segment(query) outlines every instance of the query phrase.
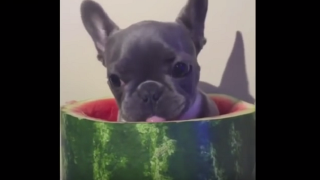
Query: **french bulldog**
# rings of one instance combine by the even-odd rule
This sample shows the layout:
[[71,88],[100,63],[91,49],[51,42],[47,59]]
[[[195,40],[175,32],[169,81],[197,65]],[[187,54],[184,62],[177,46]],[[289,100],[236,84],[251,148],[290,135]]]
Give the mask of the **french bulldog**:
[[198,89],[198,85],[200,73],[200,67],[198,63],[197,57],[206,42],[204,35],[205,22],[208,4],[208,0],[188,0],[186,4],[183,8],[174,22],[143,21],[134,24],[124,29],[120,29],[104,10],[99,3],[89,0],[84,0],[81,5],[81,16],[84,27],[92,39],[98,54],[97,58],[107,70],[107,74],[108,84],[117,102],[119,109],[119,122],[139,122],[143,121],[152,122],[157,122],[177,120],[187,120],[220,115],[215,103],[205,94]]

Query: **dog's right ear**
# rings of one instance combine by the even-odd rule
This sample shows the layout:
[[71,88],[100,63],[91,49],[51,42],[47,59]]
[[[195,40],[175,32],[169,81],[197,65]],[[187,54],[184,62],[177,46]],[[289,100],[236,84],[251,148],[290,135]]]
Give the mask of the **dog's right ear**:
[[187,0],[186,4],[180,12],[176,20],[178,23],[182,25],[188,29],[191,35],[194,42],[197,53],[198,54],[206,43],[206,39],[204,35],[205,23],[208,6],[208,0]]
[[109,17],[104,11],[102,7],[97,3],[93,1],[89,0],[84,0],[81,5],[81,15],[82,21],[85,27],[85,28],[91,37],[93,41],[98,52],[98,56],[97,56],[100,61],[102,61],[102,55],[104,51],[105,51],[107,38],[116,31],[120,29],[119,28]]

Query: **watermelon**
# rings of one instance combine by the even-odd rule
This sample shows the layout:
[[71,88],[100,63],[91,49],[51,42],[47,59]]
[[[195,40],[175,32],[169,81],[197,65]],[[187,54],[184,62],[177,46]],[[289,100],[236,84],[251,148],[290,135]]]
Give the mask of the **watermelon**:
[[220,112],[220,116],[183,121],[175,121],[155,123],[140,122],[130,123],[116,122],[118,109],[115,99],[107,98],[78,102],[64,106],[61,110],[61,140],[62,180],[255,180],[255,106],[226,95],[213,94],[209,96],[217,103]]

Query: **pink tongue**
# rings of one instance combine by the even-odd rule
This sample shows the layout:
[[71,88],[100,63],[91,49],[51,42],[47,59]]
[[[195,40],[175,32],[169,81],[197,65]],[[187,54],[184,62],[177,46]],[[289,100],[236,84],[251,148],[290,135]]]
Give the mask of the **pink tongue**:
[[164,122],[165,120],[166,119],[157,116],[153,116],[146,119],[148,120],[145,121],[150,122]]

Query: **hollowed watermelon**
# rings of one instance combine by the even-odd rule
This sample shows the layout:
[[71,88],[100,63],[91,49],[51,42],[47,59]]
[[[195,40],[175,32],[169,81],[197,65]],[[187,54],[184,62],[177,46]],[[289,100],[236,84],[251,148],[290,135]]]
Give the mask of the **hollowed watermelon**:
[[210,95],[218,106],[221,116],[183,121],[176,121],[156,123],[141,122],[137,123],[126,123],[116,122],[118,109],[114,99],[102,99],[79,102],[62,107],[61,114],[62,167],[62,180],[206,180],[255,180],[255,109],[253,105],[247,103],[225,95]]

